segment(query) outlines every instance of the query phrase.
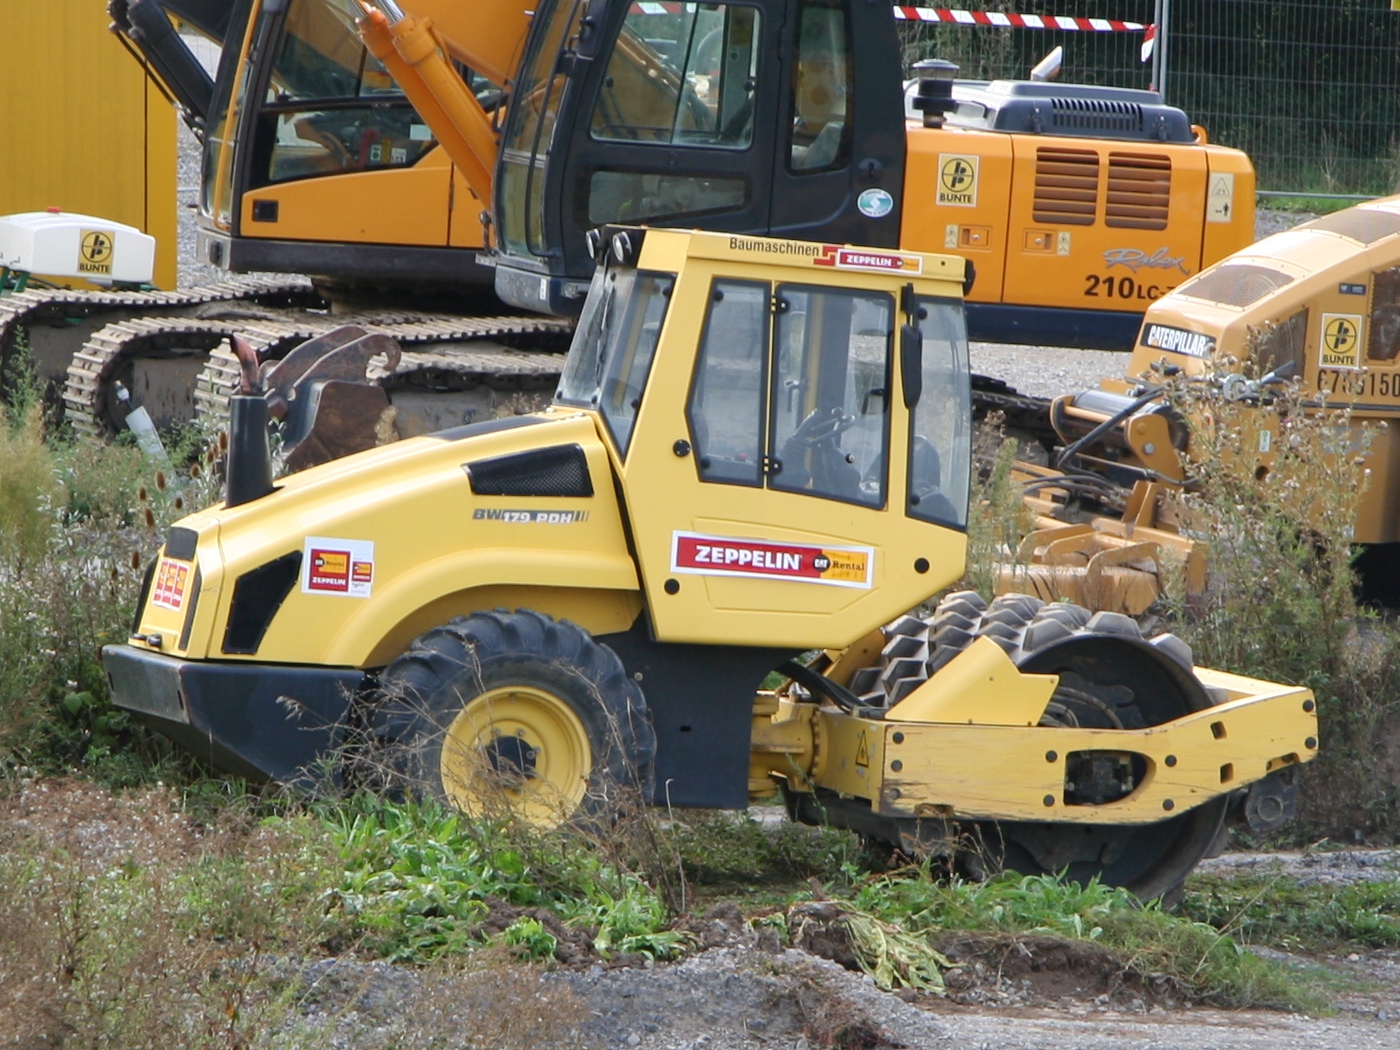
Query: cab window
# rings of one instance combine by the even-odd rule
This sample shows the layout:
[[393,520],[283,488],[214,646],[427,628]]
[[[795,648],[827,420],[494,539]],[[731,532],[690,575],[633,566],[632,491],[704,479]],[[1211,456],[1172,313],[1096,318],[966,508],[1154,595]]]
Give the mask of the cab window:
[[690,432],[701,480],[756,486],[762,485],[762,445],[769,328],[769,286],[765,283],[717,279],[713,286],[687,411]]
[[[411,165],[436,144],[430,130],[407,101],[387,70],[365,49],[354,27],[360,9],[352,0],[292,0],[271,74],[257,129],[253,181],[258,186],[304,177]],[[477,77],[482,90],[491,87]]]
[[771,392],[773,468],[771,487],[879,507],[885,503],[893,301],[888,294],[786,285],[778,288],[776,338]]
[[601,285],[589,299],[590,309],[582,319],[555,400],[599,409],[620,453],[625,457],[642,400],[674,282],[673,275],[624,270],[609,271],[594,278]]
[[792,72],[792,126],[790,131],[789,168],[796,173],[823,171],[847,166],[850,157],[853,84],[851,78],[852,60],[842,0],[809,0],[802,5],[798,23],[797,59]]
[[971,410],[969,367],[964,317],[960,303],[925,298],[918,300],[919,316],[916,320],[922,336],[922,390],[911,414],[910,441],[908,450],[909,516],[960,529],[966,528],[969,496]]
[[594,139],[669,145],[683,145],[742,150],[751,144],[754,127],[754,94],[761,18],[757,8],[727,4],[633,4],[611,54],[590,129]]
[[1395,361],[1400,350],[1400,266],[1375,273],[1373,280],[1372,305],[1370,332],[1368,343],[1368,359],[1374,361]]

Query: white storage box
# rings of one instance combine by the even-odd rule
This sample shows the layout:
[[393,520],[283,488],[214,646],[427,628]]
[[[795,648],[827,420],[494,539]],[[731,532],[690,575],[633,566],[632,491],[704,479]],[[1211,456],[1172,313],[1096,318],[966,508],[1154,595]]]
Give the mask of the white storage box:
[[31,212],[0,217],[0,267],[51,277],[81,278],[99,284],[118,282],[140,284],[152,281],[156,239],[131,226],[87,215],[63,212]]

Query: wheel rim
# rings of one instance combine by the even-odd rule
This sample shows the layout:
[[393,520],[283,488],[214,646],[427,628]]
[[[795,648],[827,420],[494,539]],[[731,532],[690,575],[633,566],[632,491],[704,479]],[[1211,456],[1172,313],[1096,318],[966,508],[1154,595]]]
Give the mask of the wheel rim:
[[440,774],[444,794],[456,807],[473,816],[508,815],[539,827],[554,827],[568,820],[584,801],[593,768],[592,750],[586,729],[570,705],[545,690],[523,686],[504,686],[484,692],[467,703],[447,728],[441,753]]

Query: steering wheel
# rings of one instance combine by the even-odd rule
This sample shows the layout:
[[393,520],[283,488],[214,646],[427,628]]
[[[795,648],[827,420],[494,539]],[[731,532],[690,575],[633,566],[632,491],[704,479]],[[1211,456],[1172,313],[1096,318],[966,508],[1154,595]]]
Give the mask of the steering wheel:
[[798,426],[788,440],[796,443],[805,448],[812,448],[834,439],[856,425],[857,417],[853,415],[846,415],[839,406],[834,406],[829,409],[818,409],[809,414]]

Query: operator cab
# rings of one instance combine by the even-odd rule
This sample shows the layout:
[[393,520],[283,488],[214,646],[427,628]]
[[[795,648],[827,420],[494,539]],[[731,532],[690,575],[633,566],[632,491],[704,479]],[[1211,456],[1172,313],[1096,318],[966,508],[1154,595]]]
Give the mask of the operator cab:
[[[773,555],[763,543],[788,544],[799,562],[804,548],[820,553],[798,571],[845,589],[814,587],[813,607],[853,606],[874,584],[889,552],[916,538],[967,527],[971,416],[966,333],[956,283],[937,285],[869,271],[903,263],[916,273],[930,257],[745,237],[609,228],[590,240],[604,247],[556,397],[556,406],[596,412],[622,482],[631,518],[685,523],[680,529],[635,527],[637,536],[668,536],[671,546],[638,551],[648,590],[667,580],[675,587],[652,601],[659,631],[674,639],[682,627],[669,611],[696,603],[717,614],[776,608],[791,598],[770,591],[772,576],[750,568]],[[962,572],[960,534],[956,558],[949,552],[895,558],[893,572],[915,577],[937,564],[950,581]],[[682,272],[671,246],[684,245],[690,256]],[[730,576],[686,584],[676,574]]]
[[498,230],[497,294],[511,305],[561,314],[578,313],[588,285],[577,277],[592,270],[584,239],[588,230],[610,223],[688,226],[887,247],[898,246],[905,145],[904,118],[898,107],[871,103],[899,97],[901,87],[896,30],[887,8],[839,0],[753,0],[704,4],[630,4],[607,0],[542,0],[535,12],[503,134],[496,183]]
[[[122,41],[140,52],[158,83],[177,100],[188,124],[204,142],[198,256],[200,261],[234,272],[266,271],[300,273],[347,281],[389,282],[439,292],[469,294],[490,288],[491,270],[477,262],[474,249],[482,247],[481,202],[473,196],[389,72],[367,50],[355,27],[363,12],[356,0],[118,0],[113,12]],[[456,69],[487,110],[498,107],[502,92],[478,73],[459,64]]]

